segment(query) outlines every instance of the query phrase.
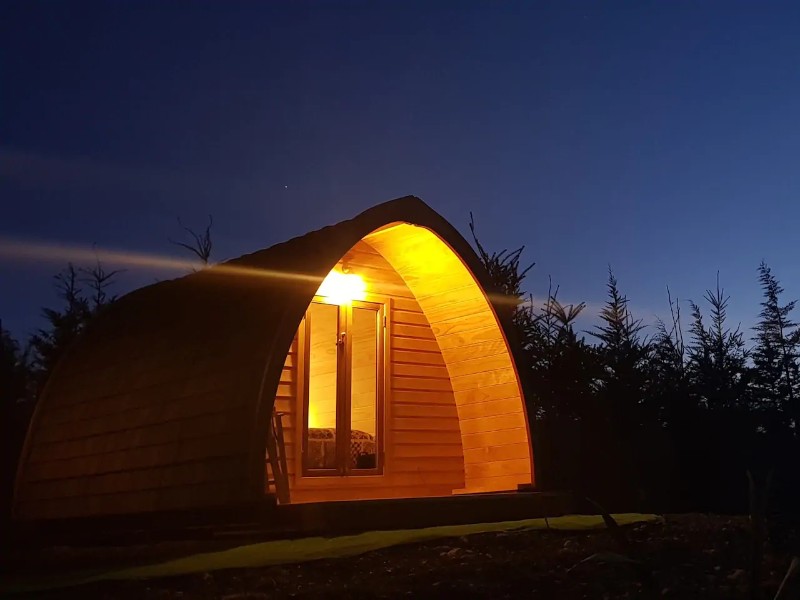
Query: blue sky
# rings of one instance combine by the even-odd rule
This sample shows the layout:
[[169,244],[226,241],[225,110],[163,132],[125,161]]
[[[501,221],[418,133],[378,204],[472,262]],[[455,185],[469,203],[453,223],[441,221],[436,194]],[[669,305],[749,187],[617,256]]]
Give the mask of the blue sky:
[[[609,263],[636,314],[648,322],[667,313],[666,285],[680,298],[700,299],[717,274],[732,297],[729,316],[749,327],[758,313],[757,265],[765,258],[792,298],[800,296],[800,234],[800,11],[788,2],[437,3],[337,2],[3,2],[0,13],[0,250],[0,319],[21,338],[40,324],[39,307],[55,303],[50,276],[63,265],[62,255],[33,261],[8,250],[10,240],[180,256],[166,238],[180,236],[177,217],[200,229],[213,213],[218,259],[234,257],[351,216],[376,203],[407,194],[420,196],[466,234],[471,210],[485,246],[496,249],[526,245],[525,257],[537,263],[530,276],[530,292],[544,294],[549,276],[560,285],[562,299],[602,305]],[[132,267],[120,279],[119,292],[172,274]]]

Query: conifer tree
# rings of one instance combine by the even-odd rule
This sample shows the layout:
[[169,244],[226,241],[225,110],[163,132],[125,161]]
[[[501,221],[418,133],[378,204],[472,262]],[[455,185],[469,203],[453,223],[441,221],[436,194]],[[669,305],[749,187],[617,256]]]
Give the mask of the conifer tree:
[[739,409],[748,407],[748,384],[749,370],[747,366],[748,354],[740,327],[732,330],[727,326],[727,309],[729,298],[719,284],[718,276],[716,290],[707,290],[704,298],[710,307],[710,324],[706,326],[700,307],[692,301],[690,305],[692,310],[692,322],[690,328],[692,339],[688,349],[688,374],[694,397],[698,405],[713,411]]
[[89,302],[83,296],[79,271],[70,263],[63,271],[54,276],[56,289],[63,304],[61,308],[43,308],[42,313],[49,326],[40,329],[31,337],[31,345],[33,352],[33,364],[36,379],[41,386],[66,348],[83,329],[91,313]]
[[574,329],[575,321],[585,308],[585,303],[574,304],[563,304],[557,299],[558,289],[553,290],[551,283],[546,302],[534,310],[531,301],[528,320],[530,324],[526,338],[528,344],[526,348],[530,361],[530,377],[535,393],[535,415],[539,418],[575,420],[591,419],[597,406],[594,401],[595,384],[599,376],[597,355],[593,348],[577,335]]
[[506,249],[499,252],[488,253],[477,237],[473,216],[471,212],[469,226],[480,259],[484,266],[494,287],[504,297],[495,299],[500,309],[510,316],[515,325],[520,331],[523,338],[531,325],[530,312],[522,305],[525,293],[522,287],[524,279],[536,263],[531,263],[526,268],[521,268],[521,256],[524,249],[524,245],[512,251]]
[[680,307],[678,300],[673,301],[670,291],[667,289],[670,311],[670,320],[669,325],[661,319],[656,320],[656,332],[651,342],[648,365],[647,401],[651,406],[661,426],[680,427],[686,423],[693,408],[689,402],[686,369],[686,346],[684,341]]
[[[62,271],[54,276],[55,282],[59,297],[62,301],[62,308],[43,308],[42,313],[49,326],[40,329],[31,337],[30,344],[33,354],[32,365],[33,375],[39,387],[43,385],[53,368],[69,345],[83,330],[91,318],[117,298],[108,292],[115,282],[115,278],[121,271],[106,271],[99,259],[93,268],[77,268],[71,263]],[[89,288],[89,294],[84,291],[83,284]]]
[[600,341],[599,351],[604,368],[602,381],[608,406],[611,411],[610,418],[626,422],[637,417],[633,415],[642,404],[645,379],[645,363],[650,350],[649,344],[639,335],[644,328],[641,319],[634,319],[628,307],[628,299],[620,291],[613,271],[609,268],[607,288],[608,298],[599,315],[604,324],[589,333]]
[[621,293],[615,276],[609,266],[607,289],[607,300],[599,316],[602,323],[589,333],[600,341],[596,349],[601,367],[596,398],[597,409],[590,422],[583,427],[582,436],[592,436],[594,448],[603,448],[604,460],[589,457],[590,472],[584,475],[594,478],[594,486],[600,489],[605,485],[608,489],[606,497],[611,499],[628,498],[642,495],[644,465],[648,460],[642,441],[652,438],[647,430],[648,416],[645,411],[646,371],[649,343],[640,336],[644,326],[640,319],[635,319],[631,313],[627,297]]
[[82,275],[81,282],[87,285],[90,291],[90,295],[86,299],[89,311],[92,315],[96,314],[107,305],[115,301],[117,296],[109,293],[109,289],[114,285],[117,276],[124,271],[118,270],[107,271],[98,258],[94,267],[90,269],[86,268],[79,269]]
[[26,357],[19,344],[12,336],[10,332],[4,329],[0,319],[0,407],[10,402],[16,402],[25,398],[28,384],[28,371]]
[[620,292],[616,278],[609,266],[607,288],[608,298],[604,307],[599,314],[604,325],[595,328],[591,335],[599,339],[607,354],[608,365],[611,369],[627,364],[635,364],[642,358],[644,346],[640,333],[645,328],[641,319],[634,319],[628,308],[628,299]]
[[754,369],[752,387],[759,411],[768,417],[767,429],[788,426],[797,431],[798,415],[798,400],[800,396],[800,376],[798,372],[800,360],[800,329],[797,324],[791,320],[791,313],[797,302],[791,301],[781,306],[780,297],[784,290],[763,260],[759,267],[759,279],[763,294],[762,309],[759,315],[759,321],[755,327],[756,334],[754,338],[755,344],[752,354]]

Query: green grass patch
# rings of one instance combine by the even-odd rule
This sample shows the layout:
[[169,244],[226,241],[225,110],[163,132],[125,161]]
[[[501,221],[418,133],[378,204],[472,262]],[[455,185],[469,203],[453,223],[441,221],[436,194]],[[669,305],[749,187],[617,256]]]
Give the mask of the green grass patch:
[[[197,554],[155,564],[107,571],[100,573],[69,576],[46,582],[40,580],[10,585],[0,589],[4,593],[24,593],[113,580],[138,580],[186,575],[228,569],[249,568],[298,563],[324,559],[349,557],[389,547],[481,533],[544,529],[564,530],[578,531],[605,528],[602,517],[593,515],[572,515],[543,519],[432,527],[420,529],[364,532],[359,534],[326,538],[320,537],[271,541],[245,545],[221,551]],[[632,513],[613,515],[620,525],[658,521],[660,516]]]

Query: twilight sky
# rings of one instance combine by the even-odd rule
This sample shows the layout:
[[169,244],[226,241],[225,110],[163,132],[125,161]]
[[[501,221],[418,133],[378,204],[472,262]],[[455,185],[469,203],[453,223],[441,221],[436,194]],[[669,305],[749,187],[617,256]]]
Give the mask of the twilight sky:
[[[72,254],[44,249],[36,260],[12,249],[23,242],[181,257],[166,238],[181,236],[176,217],[199,229],[212,213],[218,259],[231,258],[349,217],[374,204],[406,194],[418,195],[465,233],[472,210],[484,245],[493,249],[525,245],[528,260],[536,262],[528,289],[538,296],[546,292],[548,274],[561,286],[562,300],[587,301],[593,313],[604,300],[607,266],[611,263],[635,313],[649,322],[667,313],[666,285],[679,297],[699,300],[717,275],[731,296],[730,317],[750,327],[759,311],[756,267],[763,257],[781,279],[789,298],[800,297],[800,9],[787,2],[526,2],[446,3],[374,2],[5,2],[0,5],[0,320],[21,338],[41,324],[39,307],[56,303],[50,280]],[[121,292],[176,273],[130,266],[116,290]]]

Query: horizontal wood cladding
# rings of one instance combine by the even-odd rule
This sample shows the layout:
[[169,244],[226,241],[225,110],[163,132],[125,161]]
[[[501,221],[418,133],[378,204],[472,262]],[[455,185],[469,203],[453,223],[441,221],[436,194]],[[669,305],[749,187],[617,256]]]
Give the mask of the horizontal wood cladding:
[[523,456],[527,456],[529,450],[527,442],[510,442],[501,445],[487,446],[482,446],[475,448],[469,448],[464,450],[464,457],[472,464],[476,464],[484,462],[488,462],[510,460],[516,459]]
[[[157,296],[158,285],[134,292],[113,305],[87,329],[87,341],[79,339],[75,351],[69,351],[52,376],[39,405],[25,447],[15,493],[15,516],[28,519],[109,514],[209,505],[222,493],[227,499],[238,495],[240,503],[253,500],[247,472],[254,395],[246,396],[245,389],[258,390],[266,349],[243,337],[248,328],[260,328],[273,316],[268,312],[248,321],[233,322],[230,312],[214,313],[212,309],[227,300],[208,301],[206,288],[189,306],[171,306],[167,298],[153,304],[153,311],[161,309],[169,315],[151,314],[139,306],[125,311],[139,297]],[[235,285],[213,291],[244,302],[238,309],[240,315],[256,304],[258,293],[244,299]],[[111,334],[115,310],[127,325]],[[166,283],[177,288],[186,287],[185,279]],[[198,497],[196,490],[223,490]]]
[[[411,363],[400,363],[392,362],[393,375],[396,377],[422,377],[432,379],[439,379],[449,381],[449,375],[446,366],[437,364]],[[392,354],[393,358],[396,357],[396,354]]]
[[518,399],[519,395],[517,383],[506,383],[504,384],[493,385],[480,388],[461,390],[455,393],[457,401],[459,407],[467,404],[482,403],[490,400],[501,399]]
[[243,411],[236,413],[219,413],[201,417],[198,423],[189,422],[185,424],[179,421],[159,424],[147,429],[135,429],[88,438],[55,442],[51,444],[42,444],[33,449],[29,462],[31,470],[41,469],[43,465],[57,473],[64,469],[68,461],[89,473],[99,472],[107,461],[126,461],[131,466],[135,466],[139,452],[151,452],[170,447],[186,446],[198,440],[210,442],[224,437],[237,435],[249,420],[249,414]]
[[[532,481],[531,447],[520,383],[503,332],[483,291],[460,259],[433,233],[426,229],[401,224],[367,236],[366,240],[387,259],[412,291],[430,327],[433,340],[440,351],[454,395],[460,423],[460,432],[465,464],[466,491],[497,491],[516,488]],[[412,382],[408,379],[401,380],[402,389],[411,392],[427,386],[435,387],[434,377],[442,377],[442,371],[429,371]],[[403,351],[420,351],[418,343],[416,347],[403,347]],[[410,373],[411,369],[403,367],[400,373]],[[401,332],[411,332],[410,325]],[[430,338],[416,336],[426,341]]]
[[285,413],[283,419],[292,502],[448,495],[464,486],[464,462],[457,411],[447,368],[426,316],[401,277],[379,253],[362,241],[343,257],[350,269],[364,278],[371,299],[386,303],[388,311],[386,422],[383,445],[385,452],[384,475],[340,477],[299,477],[302,424],[300,420],[301,400],[298,396],[298,337],[294,341],[285,362],[276,399],[276,408]]
[[402,350],[395,347],[392,350],[392,362],[397,365],[404,364],[439,366],[445,366],[444,360],[439,351],[429,352],[409,350]]
[[210,506],[222,506],[241,502],[241,489],[247,480],[232,478],[225,481],[217,482],[192,484],[167,488],[150,488],[90,495],[83,492],[76,496],[37,500],[25,499],[26,514],[42,519],[59,519],[94,515],[99,516],[154,511],[166,511],[188,509],[196,506],[198,497],[207,498]]
[[442,482],[439,478],[425,481],[416,481],[413,485],[403,486],[395,485],[390,487],[384,483],[369,487],[361,487],[356,490],[344,487],[332,487],[324,489],[297,489],[293,492],[292,501],[299,503],[344,501],[356,499],[378,499],[401,498],[430,497],[448,496],[452,494],[456,482]]
[[149,489],[157,489],[195,485],[215,481],[223,481],[243,476],[241,456],[201,456],[192,460],[180,461],[171,461],[165,464],[135,468],[126,465],[123,469],[101,473],[91,476],[77,476],[55,480],[49,479],[33,480],[27,490],[27,498],[34,500],[64,498],[79,495],[97,496],[106,494]]
[[464,403],[459,407],[458,411],[462,422],[485,418],[487,414],[494,415],[502,415],[515,414],[518,410],[518,399],[512,398],[488,400],[483,402],[477,402],[468,404]]
[[[56,460],[32,460],[26,475],[26,481],[34,481],[44,479],[66,479],[88,474],[96,475],[128,469],[140,469],[200,460],[220,456],[240,455],[245,453],[240,432],[245,422],[243,421],[226,429],[208,428],[209,433],[183,437],[174,435],[166,438],[155,444],[141,444],[137,445],[123,441],[118,444],[119,449],[106,452],[92,452],[70,457],[65,453]],[[224,441],[226,446],[223,450],[215,444]]]
[[220,391],[168,399],[156,404],[97,416],[93,415],[82,419],[74,419],[66,423],[42,423],[39,440],[42,445],[54,442],[90,438],[99,438],[108,434],[123,434],[128,435],[136,431],[141,432],[142,442],[147,443],[150,429],[155,428],[153,435],[157,435],[158,427],[170,423],[174,424],[175,432],[196,428],[202,431],[205,426],[218,424],[223,426],[230,421],[244,419],[242,400],[235,397],[235,390],[220,390]]
[[439,404],[425,403],[406,403],[394,401],[392,405],[392,411],[395,418],[407,418],[434,419],[445,418],[450,419],[459,417],[454,403]]

